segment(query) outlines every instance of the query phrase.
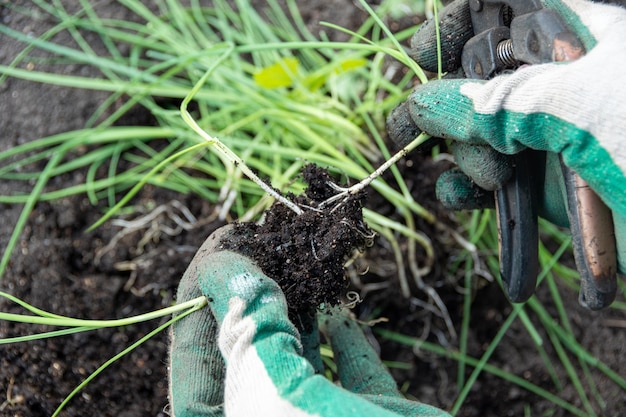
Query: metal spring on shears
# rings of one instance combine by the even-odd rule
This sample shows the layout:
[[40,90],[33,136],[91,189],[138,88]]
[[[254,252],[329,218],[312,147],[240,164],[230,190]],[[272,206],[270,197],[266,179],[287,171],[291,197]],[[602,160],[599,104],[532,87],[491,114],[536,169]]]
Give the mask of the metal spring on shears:
[[516,65],[517,61],[514,56],[512,40],[508,39],[500,42],[496,47],[496,56],[503,66],[508,67],[512,67]]

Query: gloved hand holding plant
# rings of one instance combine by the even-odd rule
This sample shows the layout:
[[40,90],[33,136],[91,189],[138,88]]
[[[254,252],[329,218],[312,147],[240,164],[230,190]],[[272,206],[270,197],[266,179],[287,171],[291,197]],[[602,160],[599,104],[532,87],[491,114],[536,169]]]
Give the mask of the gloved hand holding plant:
[[445,417],[449,414],[430,406],[404,399],[387,371],[355,321],[338,309],[330,309],[319,316],[321,329],[332,346],[341,386],[335,384],[324,376],[319,347],[318,325],[315,314],[299,316],[298,330],[289,317],[290,308],[278,284],[264,273],[251,258],[223,248],[223,241],[233,239],[233,226],[227,226],[213,233],[198,252],[181,281],[178,294],[178,302],[204,295],[208,298],[209,307],[179,320],[172,328],[170,368],[170,398],[172,415],[178,417],[203,416],[352,416],[357,415],[377,417],[406,416],[422,416]]
[[[370,244],[373,236],[362,220],[361,195],[356,194],[326,206],[337,191],[329,185],[331,179],[325,171],[308,165],[303,173],[310,187],[293,201],[304,209],[299,215],[279,203],[274,204],[261,225],[242,223],[223,227],[210,236],[196,254],[179,285],[178,302],[203,296],[208,299],[208,307],[182,318],[172,326],[170,353],[170,400],[173,414],[177,417],[204,416],[373,416],[422,416],[445,417],[449,414],[433,407],[405,399],[357,324],[338,306],[346,287],[343,264],[354,252]],[[320,307],[319,326],[331,345],[341,386],[335,384],[323,375],[318,326],[318,311]]]

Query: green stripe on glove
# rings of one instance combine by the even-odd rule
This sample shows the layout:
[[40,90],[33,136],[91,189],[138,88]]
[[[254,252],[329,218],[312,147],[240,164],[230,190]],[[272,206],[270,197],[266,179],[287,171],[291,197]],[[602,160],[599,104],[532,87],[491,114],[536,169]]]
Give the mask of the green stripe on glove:
[[[507,78],[499,77],[487,83],[471,82],[463,80],[449,80],[429,83],[418,88],[410,97],[410,112],[417,125],[431,135],[472,144],[488,144],[501,153],[514,154],[526,148],[562,153],[565,163],[580,174],[619,216],[626,217],[626,157],[626,142],[620,137],[609,137],[604,141],[622,141],[624,149],[614,146],[613,153],[609,153],[606,146],[587,130],[550,113],[536,111],[527,113],[511,110],[507,102],[514,101],[518,95],[531,99],[533,93],[526,90],[516,76],[525,72],[531,72],[540,65],[522,69]],[[626,100],[624,104],[624,117],[619,116],[626,130]],[[501,88],[503,82],[515,88]],[[494,102],[498,102],[501,106],[497,108]],[[599,115],[593,114],[594,120]],[[545,71],[550,68],[540,68]]]

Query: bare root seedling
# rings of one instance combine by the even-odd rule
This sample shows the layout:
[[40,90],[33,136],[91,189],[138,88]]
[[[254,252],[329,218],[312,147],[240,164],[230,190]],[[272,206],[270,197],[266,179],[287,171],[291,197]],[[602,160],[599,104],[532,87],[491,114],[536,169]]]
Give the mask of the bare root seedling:
[[[331,190],[323,200],[310,204],[304,201],[292,201],[263,181],[248,167],[242,159],[217,138],[212,136],[200,127],[187,110],[187,106],[190,101],[211,74],[211,69],[202,77],[183,101],[180,108],[182,117],[186,124],[208,143],[212,146],[224,163],[229,164],[238,169],[270,196],[290,210],[299,217],[305,213],[322,213],[335,214],[341,210],[391,167],[424,142],[430,137],[423,132],[384,162],[377,169],[357,183],[349,187],[342,187],[329,180],[325,184]],[[428,300],[422,303],[426,306],[428,311],[443,319],[451,337],[456,339],[456,334],[446,307],[434,288],[423,281],[422,277],[430,272],[431,267],[430,263],[418,268],[414,253],[416,241],[409,237],[409,268],[416,287],[427,295]],[[362,238],[367,246],[372,246],[375,235],[369,229],[340,218],[338,223],[348,228]],[[397,257],[397,270],[402,291],[407,298],[411,297],[403,259]],[[307,243],[313,261],[322,261],[321,251],[326,250],[318,245],[318,240],[310,239]],[[413,232],[418,242],[427,249],[433,250],[427,237]],[[283,290],[289,297],[299,283],[290,283],[284,286]],[[231,204],[236,195],[230,190],[226,190],[226,185],[222,189],[221,195],[228,196]],[[400,247],[395,247],[394,253],[400,253]],[[432,260],[433,254],[428,252],[428,259]],[[283,246],[278,244],[277,249],[284,250]],[[228,55],[231,51],[227,51],[224,56]],[[393,237],[389,242],[394,243]],[[223,211],[220,216],[225,216]],[[229,203],[224,207],[230,207]]]
[[[304,212],[301,206],[285,197],[279,192],[263,181],[252,171],[238,155],[216,137],[212,136],[199,126],[187,109],[190,102],[217,66],[233,52],[232,48],[228,48],[206,72],[194,86],[181,104],[180,113],[185,123],[216,150],[221,159],[239,169],[269,195],[286,206],[296,214],[300,215]],[[422,133],[420,135],[382,164],[379,168],[355,185],[347,188],[340,187],[331,182],[327,184],[339,193],[329,198],[318,206],[321,210],[335,203],[338,205],[331,209],[331,212],[346,201],[352,196],[361,192],[388,169],[429,138],[428,134]]]

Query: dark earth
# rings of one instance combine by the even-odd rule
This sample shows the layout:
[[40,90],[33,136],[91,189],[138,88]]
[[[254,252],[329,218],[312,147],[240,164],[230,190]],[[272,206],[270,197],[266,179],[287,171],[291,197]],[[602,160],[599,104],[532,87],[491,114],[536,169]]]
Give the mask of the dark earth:
[[[179,280],[200,244],[224,222],[215,221],[214,207],[198,198],[148,186],[131,203],[136,212],[124,218],[141,224],[134,231],[122,234],[123,228],[110,221],[90,233],[85,230],[101,216],[107,204],[95,207],[83,196],[36,204],[0,284],[1,289],[47,311],[74,317],[100,319],[128,317],[172,305]],[[405,364],[390,370],[408,397],[448,409],[458,394],[456,361],[392,342],[377,335],[376,329],[387,329],[436,342],[448,342],[451,350],[459,347],[442,322],[414,301],[427,298],[417,287],[409,300],[401,295],[392,251],[381,237],[359,259],[359,282],[352,284],[365,300],[354,311],[364,322],[373,316],[389,319],[365,330],[385,361]],[[158,321],[0,347],[0,416],[50,416],[63,399],[101,364],[165,321]],[[163,331],[101,373],[65,407],[62,416],[167,416],[167,334]],[[82,127],[107,94],[8,79],[0,87],[0,152],[41,137]],[[574,334],[581,345],[621,377],[626,377],[626,312],[614,309],[593,313],[579,306],[576,291],[564,286],[560,290]],[[580,407],[580,401],[547,335],[542,334],[545,352],[564,386],[555,387],[525,328],[518,319],[494,353],[490,363],[553,392]],[[514,384],[485,372],[481,373],[457,416],[566,416],[570,414]],[[467,352],[474,357],[480,357],[512,309],[497,284],[476,276]],[[431,273],[423,279],[440,293],[458,333],[463,317],[459,277],[446,277],[443,272],[460,249],[454,241],[446,240],[433,225],[416,218],[417,228],[432,238],[437,257]],[[450,165],[418,154],[398,164],[415,198],[445,223],[454,226],[457,217],[441,208],[434,195],[435,178]],[[328,21],[354,29],[367,15],[351,0],[298,1],[302,15],[315,32],[319,21]],[[621,417],[626,409],[626,392],[591,366],[589,373],[604,401],[603,408],[593,401],[596,415]],[[0,23],[23,32],[41,34],[55,22],[31,19],[5,6],[9,3],[32,9],[36,8],[29,0],[0,1]],[[0,247],[3,251],[23,207],[3,203],[0,227]],[[0,322],[1,338],[50,330],[46,327]],[[0,35],[0,64],[8,64],[24,46]],[[100,1],[97,10],[102,17],[131,17],[116,1]],[[373,192],[363,204],[386,216],[396,216],[394,207],[384,206]],[[84,181],[86,173],[77,172],[63,176],[49,187],[56,189]],[[0,195],[12,195],[31,191],[24,183],[0,182]],[[151,117],[138,109],[121,121],[127,124],[155,124]],[[559,317],[545,284],[536,293],[553,317]],[[64,69],[67,74],[97,75],[95,67],[73,64]],[[2,299],[0,307],[4,312],[23,313],[22,309]],[[392,29],[422,21],[420,16],[392,25]],[[78,0],[61,0],[70,11],[79,8]],[[69,35],[59,35],[58,41],[70,43]],[[579,367],[578,358],[568,355],[574,367]],[[538,324],[538,318],[531,315],[530,320]],[[190,220],[181,225],[180,218]]]
[[292,320],[304,314],[313,314],[319,305],[334,306],[340,304],[348,286],[344,265],[354,254],[373,244],[374,233],[365,225],[362,213],[362,200],[366,199],[364,193],[346,196],[336,201],[329,200],[339,193],[330,186],[334,181],[326,170],[310,164],[303,169],[303,178],[308,185],[304,193],[294,198],[287,196],[304,210],[300,215],[280,202],[275,202],[265,215],[264,223],[236,223],[234,231],[221,240],[220,248],[234,250],[254,259],[265,274],[277,282],[285,295]]

